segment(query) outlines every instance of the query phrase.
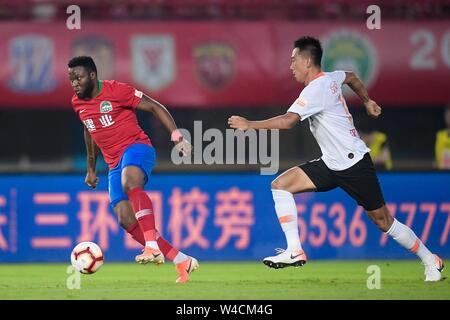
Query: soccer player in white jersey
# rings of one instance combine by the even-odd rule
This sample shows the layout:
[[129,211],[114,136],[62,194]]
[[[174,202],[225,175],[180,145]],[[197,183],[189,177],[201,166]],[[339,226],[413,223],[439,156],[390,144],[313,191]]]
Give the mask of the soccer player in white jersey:
[[303,37],[295,41],[291,57],[291,69],[295,79],[305,85],[298,98],[291,106],[285,114],[262,121],[250,121],[240,116],[232,116],[228,121],[231,128],[243,130],[251,129],[290,129],[300,121],[309,120],[310,130],[320,146],[322,157],[290,169],[276,178],[271,185],[276,213],[287,241],[287,249],[274,256],[267,257],[263,261],[268,267],[281,268],[288,266],[303,266],[308,258],[303,250],[299,239],[297,210],[293,194],[312,191],[323,192],[340,187],[365,209],[369,217],[381,231],[385,232],[402,246],[414,253],[421,259],[425,267],[425,281],[437,281],[441,279],[441,272],[444,266],[442,260],[436,255],[431,253],[411,229],[393,218],[385,204],[374,166],[369,154],[370,150],[360,138],[355,128],[341,91],[341,86],[346,83],[361,99],[369,116],[376,118],[381,114],[381,109],[375,101],[371,100],[364,85],[354,73],[345,71],[323,72],[321,68],[322,47],[318,39],[310,37]]

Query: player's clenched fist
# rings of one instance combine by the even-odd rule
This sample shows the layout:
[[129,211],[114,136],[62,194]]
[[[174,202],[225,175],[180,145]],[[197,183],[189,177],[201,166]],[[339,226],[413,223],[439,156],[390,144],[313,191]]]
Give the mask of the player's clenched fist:
[[236,129],[245,130],[249,129],[249,121],[246,119],[242,117],[238,116],[233,116],[228,119],[228,123],[231,128]]
[[97,177],[95,172],[88,172],[86,176],[85,181],[84,181],[86,185],[87,185],[93,189],[95,189],[99,181],[99,178]]
[[365,103],[365,107],[368,115],[373,118],[378,118],[381,114],[381,107],[379,107],[375,101],[371,100],[370,100]]

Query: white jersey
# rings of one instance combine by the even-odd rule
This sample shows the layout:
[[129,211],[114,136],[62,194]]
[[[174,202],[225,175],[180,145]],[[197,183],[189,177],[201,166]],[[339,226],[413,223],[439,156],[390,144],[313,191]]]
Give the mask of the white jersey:
[[363,158],[364,154],[371,151],[360,138],[354,126],[352,117],[348,109],[342,94],[341,87],[346,76],[344,71],[337,71],[333,72],[322,72],[305,87],[298,98],[287,111],[299,114],[302,121],[309,118],[310,130],[317,141],[322,152],[322,159],[329,169],[336,171],[344,170],[352,166]]

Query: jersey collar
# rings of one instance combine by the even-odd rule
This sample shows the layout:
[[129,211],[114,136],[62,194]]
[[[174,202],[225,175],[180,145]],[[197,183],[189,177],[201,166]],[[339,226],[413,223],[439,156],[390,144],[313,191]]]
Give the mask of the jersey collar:
[[324,72],[322,71],[318,73],[311,81],[311,82],[316,79],[322,76],[324,76]]
[[314,81],[315,80],[323,76],[324,76],[324,72],[322,71],[318,73],[308,82],[307,86],[308,85]]
[[98,89],[98,94],[92,98],[98,97],[100,95],[102,88],[102,81],[98,80],[97,79]]

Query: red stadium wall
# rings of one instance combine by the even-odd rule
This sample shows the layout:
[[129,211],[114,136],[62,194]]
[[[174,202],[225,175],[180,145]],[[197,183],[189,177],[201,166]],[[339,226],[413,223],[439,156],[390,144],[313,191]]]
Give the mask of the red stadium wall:
[[0,23],[0,58],[3,64],[0,74],[0,108],[69,108],[72,92],[67,77],[67,61],[71,56],[87,54],[95,57],[99,70],[99,77],[103,79],[111,78],[130,83],[171,107],[190,106],[204,108],[235,106],[289,106],[295,99],[302,87],[293,80],[289,67],[293,40],[305,34],[321,38],[325,51],[323,66],[325,70],[343,69],[356,71],[367,84],[373,98],[381,104],[395,106],[427,106],[444,104],[450,101],[450,22],[406,23],[382,23],[382,30],[367,30],[365,23],[317,23],[267,22],[225,22],[81,23],[82,30],[67,30],[65,22],[39,23]]

